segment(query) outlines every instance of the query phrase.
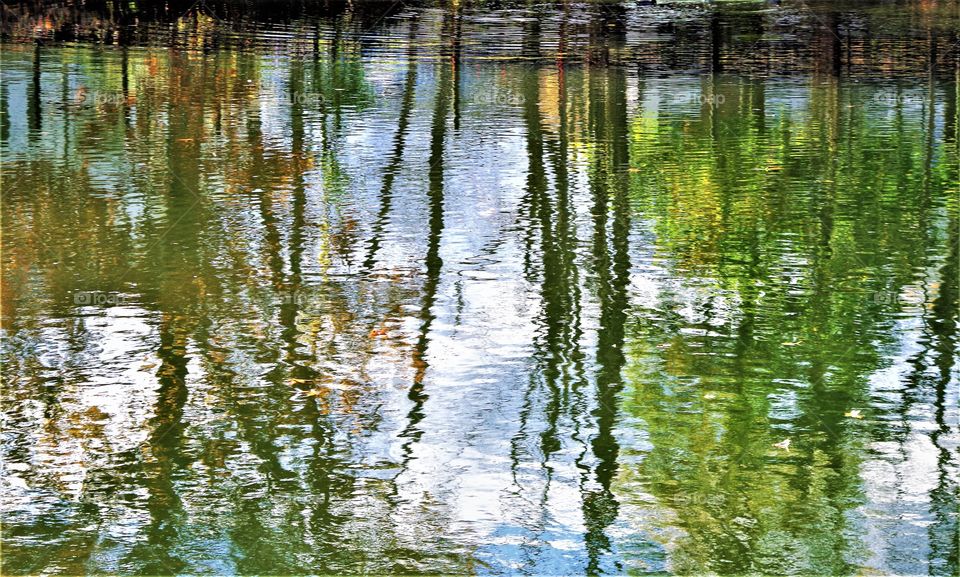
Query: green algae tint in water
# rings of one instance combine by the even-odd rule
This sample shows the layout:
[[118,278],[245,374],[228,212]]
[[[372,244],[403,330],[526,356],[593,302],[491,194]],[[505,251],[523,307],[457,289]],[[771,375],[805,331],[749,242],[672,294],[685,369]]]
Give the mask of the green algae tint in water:
[[[836,76],[801,67],[790,75],[741,75],[724,55],[724,74],[683,73],[681,64],[711,57],[696,48],[671,71],[629,48],[654,39],[590,37],[605,60],[641,59],[641,66],[542,59],[502,61],[483,51],[506,49],[476,32],[459,58],[424,38],[450,39],[451,20],[429,11],[389,21],[390,41],[321,27],[316,40],[276,49],[211,46],[180,37],[180,48],[5,44],[2,57],[3,251],[3,574],[606,573],[957,574],[957,354],[958,210],[957,76],[950,60],[928,75]],[[550,14],[516,40],[521,53],[560,50]],[[474,15],[463,24],[496,37],[498,21]]]

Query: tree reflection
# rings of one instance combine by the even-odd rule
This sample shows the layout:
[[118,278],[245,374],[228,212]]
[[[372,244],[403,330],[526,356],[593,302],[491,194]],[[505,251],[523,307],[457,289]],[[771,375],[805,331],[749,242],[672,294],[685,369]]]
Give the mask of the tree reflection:
[[[0,88],[3,170],[4,461],[10,463],[4,536],[7,572],[236,573],[503,571],[789,573],[956,572],[956,365],[958,244],[956,75],[942,68],[944,33],[931,33],[923,49],[932,74],[918,83],[849,83],[866,49],[856,41],[831,48],[821,74],[794,79],[726,77],[741,25],[761,34],[767,21],[754,12],[698,21],[712,43],[676,57],[711,60],[715,75],[660,77],[618,64],[629,52],[625,7],[580,21],[577,6],[521,23],[520,51],[534,61],[478,65],[469,7],[455,2],[449,9],[389,19],[387,40],[357,39],[353,25],[365,18],[349,6],[335,26],[292,22],[298,41],[280,51],[212,49],[236,40],[198,13],[183,21],[177,50],[11,47]],[[123,297],[112,307],[80,302],[83,290]],[[591,40],[582,66],[566,55],[581,49],[582,33]],[[475,95],[492,87],[511,98],[490,103]],[[836,13],[833,31],[849,30],[849,14]]]

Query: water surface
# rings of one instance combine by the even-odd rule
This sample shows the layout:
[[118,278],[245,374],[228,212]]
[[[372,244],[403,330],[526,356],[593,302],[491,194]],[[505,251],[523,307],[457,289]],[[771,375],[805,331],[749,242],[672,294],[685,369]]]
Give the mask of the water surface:
[[[2,52],[3,492],[4,574],[590,573],[957,574],[958,222],[957,60],[948,50],[957,3],[820,12],[805,5],[684,6],[624,9],[609,25],[603,5],[509,13],[402,7],[382,18],[346,13],[239,27],[196,9],[182,18],[118,24],[127,41],[87,13],[69,26],[80,43],[44,31],[42,44],[6,43]],[[707,31],[720,13],[720,49],[693,31],[685,45],[660,27],[672,13]],[[811,37],[834,46],[822,17],[838,21],[840,52],[811,49]],[[778,39],[769,28],[792,13],[809,23]],[[7,37],[57,26],[18,29],[8,21]]]

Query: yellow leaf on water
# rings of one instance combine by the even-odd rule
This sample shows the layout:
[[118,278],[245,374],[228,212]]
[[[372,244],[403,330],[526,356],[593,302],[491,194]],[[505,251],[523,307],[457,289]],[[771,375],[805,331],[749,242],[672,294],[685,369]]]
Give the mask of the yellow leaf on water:
[[845,413],[844,414],[845,417],[848,417],[856,419],[862,419],[863,417],[860,410],[858,409],[852,409],[852,410]]

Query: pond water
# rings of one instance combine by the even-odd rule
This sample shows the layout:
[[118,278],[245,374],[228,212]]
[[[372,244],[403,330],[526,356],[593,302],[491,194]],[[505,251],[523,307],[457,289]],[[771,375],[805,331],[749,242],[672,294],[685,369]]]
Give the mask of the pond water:
[[958,2],[819,7],[785,4],[622,6],[598,4],[467,8],[379,4],[283,17],[289,7],[264,6],[252,15],[205,3],[135,13],[55,7],[5,11],[2,78],[3,558],[4,574],[607,573],[876,573],[954,575],[958,572],[958,177]]

